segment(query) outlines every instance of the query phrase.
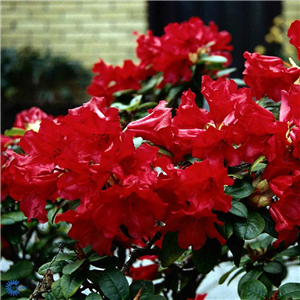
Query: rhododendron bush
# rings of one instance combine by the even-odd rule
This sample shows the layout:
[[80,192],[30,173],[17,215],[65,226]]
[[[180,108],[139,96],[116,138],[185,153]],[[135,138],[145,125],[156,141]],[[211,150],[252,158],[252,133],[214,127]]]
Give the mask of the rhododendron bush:
[[[241,80],[229,80],[231,56],[230,34],[219,30],[213,22],[207,26],[198,18],[191,18],[188,22],[168,24],[162,37],[155,37],[150,30],[146,35],[136,33],[138,65],[127,59],[122,67],[109,66],[101,59],[92,70],[97,73],[88,89],[92,99],[80,107],[72,109],[64,116],[49,116],[36,107],[17,115],[14,127],[2,137],[2,244],[4,256],[15,264],[2,275],[2,280],[14,279],[18,271],[28,289],[20,292],[31,299],[106,299],[114,300],[205,299],[206,294],[196,292],[206,275],[223,262],[231,261],[233,268],[221,277],[219,283],[233,280],[239,275],[237,292],[241,299],[300,299],[300,282],[282,283],[288,273],[288,266],[296,264],[299,255],[300,201],[300,69],[294,61],[285,64],[280,58],[245,52],[244,80],[247,86],[240,87]],[[299,21],[294,21],[288,32],[291,44],[295,46],[300,60]],[[30,290],[32,282],[37,282],[35,271],[42,275],[41,284]],[[4,250],[10,247],[14,254],[14,259]],[[42,236],[42,227],[47,225],[48,232]]]

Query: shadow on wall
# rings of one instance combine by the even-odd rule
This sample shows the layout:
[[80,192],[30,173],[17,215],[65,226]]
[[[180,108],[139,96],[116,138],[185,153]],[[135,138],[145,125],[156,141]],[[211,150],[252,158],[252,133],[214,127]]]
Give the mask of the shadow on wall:
[[[232,53],[233,57],[232,67],[236,67],[237,71],[232,73],[232,77],[242,78],[242,74],[244,67],[244,62],[243,53],[246,51],[253,52],[255,47],[264,43],[264,38],[272,24],[273,19],[281,13],[282,8],[281,1],[148,1],[148,13],[149,29],[153,30],[154,35],[159,36],[163,35],[163,29],[168,23],[175,22],[182,22],[187,20],[193,16],[197,16],[201,18],[207,26],[210,21],[214,21],[220,30],[227,30],[232,36],[232,44],[234,48]],[[275,55],[272,53],[264,53],[267,55]]]

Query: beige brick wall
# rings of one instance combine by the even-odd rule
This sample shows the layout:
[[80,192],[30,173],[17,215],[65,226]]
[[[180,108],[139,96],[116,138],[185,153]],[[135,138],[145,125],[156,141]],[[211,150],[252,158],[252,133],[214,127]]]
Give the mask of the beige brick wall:
[[[141,33],[145,33],[147,29],[147,5],[146,0],[123,1],[117,0],[104,1],[100,0],[96,1],[69,1],[65,0],[57,1],[16,1],[1,1],[1,46],[19,48],[25,46],[31,46],[43,50],[50,49],[53,53],[66,55],[71,58],[80,61],[89,68],[102,57],[109,64],[120,65],[125,58],[137,61],[135,57],[136,38],[131,34],[135,30]],[[282,17],[284,22],[284,43],[287,52],[292,51],[285,35],[290,23],[296,19],[300,19],[300,1],[292,1],[282,1],[283,7]]]
[[132,59],[136,61],[134,52],[136,45],[135,41],[136,37],[131,33],[135,30],[141,33],[145,33],[147,29],[147,2],[142,0],[128,1],[113,0],[109,1],[63,1],[1,1],[1,46],[18,48],[26,46],[31,46],[43,51],[50,49],[52,53],[65,55],[76,60],[82,61],[85,66],[90,67],[102,57],[109,64],[122,64],[124,59]]
[[294,47],[289,44],[289,39],[286,35],[288,29],[291,23],[295,20],[300,20],[300,1],[294,1],[288,0],[290,1],[282,1],[283,12],[282,13],[283,24],[284,32],[283,46],[285,53],[289,56],[296,57],[296,52],[294,48]]

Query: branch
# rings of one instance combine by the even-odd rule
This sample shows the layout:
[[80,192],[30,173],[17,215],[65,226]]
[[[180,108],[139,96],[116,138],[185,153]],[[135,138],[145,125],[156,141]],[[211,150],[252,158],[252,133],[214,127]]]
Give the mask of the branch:
[[140,257],[144,256],[145,255],[154,255],[158,253],[159,248],[155,246],[152,249],[152,247],[156,241],[158,241],[162,236],[162,234],[159,230],[154,236],[146,245],[144,248],[138,248],[138,247],[133,250],[131,255],[129,259],[124,265],[121,270],[122,273],[126,274],[135,261]]

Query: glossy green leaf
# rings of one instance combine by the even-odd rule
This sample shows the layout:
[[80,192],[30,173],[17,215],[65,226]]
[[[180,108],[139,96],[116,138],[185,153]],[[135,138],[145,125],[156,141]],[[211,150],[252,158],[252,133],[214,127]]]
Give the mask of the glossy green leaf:
[[184,88],[180,85],[178,86],[174,86],[176,87],[171,88],[168,94],[165,98],[165,100],[169,103],[175,98],[173,97],[177,97],[175,96],[180,93],[183,89]]
[[126,278],[124,274],[117,269],[113,268],[109,268],[102,272],[101,273],[99,279],[99,284],[100,288],[106,297],[111,300],[120,300],[127,299],[129,295],[129,286]]
[[[45,296],[45,300],[56,300],[60,298],[56,298],[53,293],[52,291],[48,292],[47,292]],[[65,297],[61,298],[61,299],[65,299],[63,298]],[[25,299],[28,300],[28,298]],[[18,300],[20,300],[19,298]]]
[[75,294],[85,279],[86,276],[85,275],[78,272],[76,273],[72,273],[71,275],[63,275],[60,279],[60,284],[62,292],[65,298],[68,298]]
[[183,254],[185,250],[181,248],[178,244],[178,233],[176,232],[167,232],[163,239],[162,246],[162,250],[161,248],[160,255],[161,263],[163,267],[167,267],[173,263]]
[[298,246],[291,247],[282,251],[282,252],[276,255],[275,257],[280,257],[284,256],[293,257],[300,256],[300,245],[296,245]]
[[228,277],[233,271],[237,269],[236,265],[235,267],[232,268],[221,276],[218,283],[221,284],[222,284],[226,281]]
[[294,300],[299,300],[300,298],[300,283],[287,283],[279,287],[278,300],[286,300],[290,298]]
[[233,255],[234,262],[237,267],[239,267],[241,258],[243,253],[244,241],[245,240],[240,239],[235,235],[234,234],[230,236],[231,237],[227,240],[226,244]]
[[68,262],[62,261],[56,261],[52,262],[49,262],[43,265],[38,269],[38,273],[41,275],[44,275],[46,271],[47,271],[50,267],[53,273],[57,273],[61,272],[64,267],[67,263]]
[[251,183],[245,181],[237,180],[236,180],[233,186],[227,186],[225,189],[225,193],[231,196],[235,199],[241,199],[249,196],[254,190],[254,188]]
[[150,91],[152,89],[158,84],[162,81],[163,77],[161,72],[159,73],[158,73],[152,77],[151,78],[143,87],[139,90],[138,91],[139,94],[143,94]]
[[240,297],[241,295],[242,289],[242,285],[246,282],[253,279],[257,279],[262,275],[263,271],[261,268],[255,268],[257,269],[253,269],[245,274],[239,281],[238,286],[238,293]]
[[192,251],[193,255],[193,260],[196,268],[200,274],[208,274],[214,267],[218,262],[219,259],[222,251],[222,247],[220,243],[217,239],[213,239],[207,238],[207,240],[203,247],[201,249],[194,251]]
[[7,214],[2,214],[1,219],[1,224],[4,225],[10,225],[19,222],[26,221],[27,219],[27,217],[25,217],[22,211],[13,211],[15,212],[5,213]]
[[265,272],[273,274],[277,274],[281,273],[283,269],[283,265],[280,262],[276,261],[272,261],[268,263],[267,263],[263,268]]
[[232,203],[232,207],[229,212],[235,215],[240,217],[247,218],[248,216],[248,211],[245,205],[242,203],[238,201],[234,201],[233,199]]
[[241,299],[244,300],[264,300],[266,297],[268,293],[267,289],[264,285],[264,284],[257,280],[253,279],[252,279],[242,284],[244,285],[241,286]]
[[265,157],[266,156],[261,156],[255,160],[252,164],[249,170],[250,173],[260,171],[261,169],[261,167],[265,168],[266,164],[263,164],[264,166],[258,166],[263,163],[260,162],[264,161]]
[[11,266],[8,271],[4,272],[1,272],[1,281],[6,281],[14,279],[23,279],[27,278],[32,274],[33,270],[33,266],[29,261],[25,260],[22,260],[17,263]]
[[138,95],[132,99],[128,105],[122,104],[124,103],[116,102],[112,103],[111,106],[112,107],[116,108],[120,111],[125,111],[130,112],[136,110],[141,101],[142,97],[142,95]]
[[89,294],[86,298],[86,300],[103,300],[103,299],[100,294],[96,293],[97,292],[93,292]]
[[65,298],[63,294],[62,289],[60,283],[61,285],[61,280],[59,279],[55,281],[54,281],[51,287],[51,290],[53,294],[55,297],[55,298],[59,299],[63,299]]
[[229,286],[232,281],[238,277],[241,273],[245,272],[245,268],[240,268],[242,269],[237,270],[231,277],[228,281],[227,286]]
[[64,267],[62,271],[63,273],[64,274],[69,275],[76,271],[83,263],[86,259],[84,258],[80,260],[77,260],[68,264]]
[[4,131],[4,135],[7,136],[12,137],[17,135],[18,136],[23,136],[25,134],[26,130],[20,128],[16,128],[14,127],[10,129]]
[[219,77],[221,77],[229,74],[236,71],[238,69],[236,68],[227,68],[223,70],[217,72],[216,76]]
[[137,294],[142,287],[142,292],[140,298],[140,300],[144,300],[144,299],[153,295],[154,295],[155,289],[153,284],[151,281],[141,280],[136,280],[135,282],[134,280],[130,286],[130,294],[129,299],[134,299],[134,298]]
[[265,221],[265,225],[264,232],[275,238],[277,238],[278,235],[275,229],[275,223],[270,214],[268,209],[260,209],[260,213],[261,217],[263,217]]
[[104,256],[100,258],[102,259],[96,259],[94,256],[94,259],[91,259],[90,262],[92,265],[97,267],[100,268],[106,269],[106,268],[118,266],[120,263],[118,257],[114,256]]
[[201,60],[200,58],[199,63],[205,62],[220,63],[226,63],[228,61],[226,57],[217,55],[211,55],[213,56],[201,57]]
[[237,237],[243,240],[248,240],[256,238],[260,233],[262,233],[265,227],[265,222],[263,218],[256,212],[253,212],[249,211],[248,214],[248,218],[239,220],[240,221],[236,221],[233,225],[234,232]]
[[62,261],[72,260],[76,258],[76,254],[74,253],[59,253],[55,258],[55,262]]

